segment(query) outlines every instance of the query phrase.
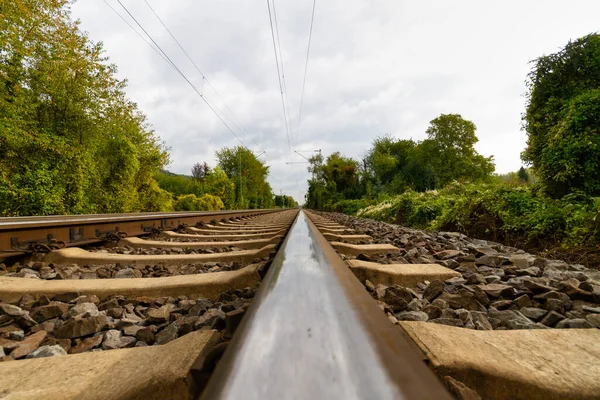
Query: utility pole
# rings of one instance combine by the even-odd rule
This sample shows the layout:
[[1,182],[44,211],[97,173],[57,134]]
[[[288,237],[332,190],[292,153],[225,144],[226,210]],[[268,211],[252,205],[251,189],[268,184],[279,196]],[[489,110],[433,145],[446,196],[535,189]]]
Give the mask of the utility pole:
[[243,207],[241,206],[242,200],[242,177],[241,158],[241,149],[238,145],[239,163],[239,192],[238,209],[240,209]]

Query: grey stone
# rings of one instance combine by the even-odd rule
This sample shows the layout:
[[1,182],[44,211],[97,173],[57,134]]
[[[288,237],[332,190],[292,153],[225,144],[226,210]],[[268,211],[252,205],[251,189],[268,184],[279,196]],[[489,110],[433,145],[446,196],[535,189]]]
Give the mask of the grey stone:
[[405,321],[422,321],[424,322],[428,320],[428,314],[424,312],[420,311],[404,311],[406,312],[402,312],[395,314],[395,315],[398,320]]
[[483,283],[498,283],[501,281],[501,277],[494,275],[489,275],[485,277],[485,282]]
[[515,290],[512,286],[500,284],[489,284],[485,285],[479,285],[480,289],[490,296],[495,297],[511,297],[515,294]]
[[143,329],[138,330],[135,336],[140,341],[142,341],[150,345],[154,343],[155,339],[155,335],[152,329],[148,327],[143,327]]
[[96,304],[89,302],[83,302],[76,305],[69,309],[68,314],[69,316],[73,317],[77,315],[81,315],[85,317],[94,316],[98,316],[99,312]]
[[585,311],[593,313],[600,314],[600,307],[593,307],[585,305],[582,308],[583,311]]
[[445,301],[439,298],[438,298],[431,302],[431,305],[433,305],[440,308],[440,309],[444,309],[449,307],[448,302]]
[[25,336],[25,332],[22,330],[14,330],[9,333],[9,339],[13,340],[20,341],[24,340]]
[[458,318],[458,312],[450,308],[447,308],[443,310],[442,309],[441,318]]
[[433,280],[428,286],[425,290],[423,294],[423,298],[427,300],[431,303],[432,302],[443,292],[444,288],[444,282],[443,282],[439,280]]
[[594,328],[594,325],[593,325],[585,319],[565,319],[557,323],[556,328],[560,329],[571,328],[579,329],[590,328]]
[[153,308],[151,308],[146,311],[146,315],[151,322],[164,322],[169,320],[171,307],[169,305],[165,305],[157,309]]
[[485,311],[485,307],[482,306],[477,300],[475,295],[469,291],[465,289],[460,289],[456,294],[452,294],[445,292],[441,294],[438,298],[447,302],[449,306],[454,309],[464,308],[471,311]]
[[225,326],[225,322],[226,314],[222,310],[211,308],[204,313],[195,323],[195,328],[198,329],[205,326],[211,329],[221,329]]
[[459,319],[465,323],[470,320],[472,319],[469,311],[465,309],[457,309],[459,310],[455,310],[456,314]]
[[409,303],[412,301],[413,297],[411,293],[405,288],[398,286],[393,286],[387,288],[385,292],[384,300],[390,307],[394,312],[399,311],[403,311],[407,309]]
[[435,319],[441,317],[442,313],[442,309],[435,305],[431,305],[431,304],[426,306],[421,310],[424,312],[428,315],[428,319]]
[[565,318],[564,316],[554,311],[550,311],[541,321],[542,324],[548,326],[553,326]]
[[480,330],[493,330],[493,328],[485,313],[483,312],[470,312],[471,317],[475,327],[475,329]]
[[548,311],[555,311],[560,314],[564,314],[565,313],[565,309],[564,304],[561,300],[550,298],[546,300],[545,309]]
[[586,316],[586,320],[597,328],[600,328],[600,314],[590,314]]
[[475,260],[476,265],[483,265],[491,267],[498,267],[505,264],[509,262],[509,261],[508,257],[497,255],[485,255],[480,257]]
[[536,322],[541,320],[547,313],[547,311],[539,308],[529,307],[524,307],[520,309],[520,312],[528,318],[529,318]]
[[509,257],[509,261],[516,266],[521,269],[525,269],[528,268],[533,265],[535,261],[535,257],[531,255],[527,254],[522,254],[516,255],[516,254]]
[[510,300],[501,300],[491,303],[491,306],[499,310],[504,310],[509,308],[514,303]]
[[49,303],[49,304],[33,308],[31,311],[30,315],[37,323],[42,322],[53,318],[62,317],[68,310],[68,304],[61,302],[53,301]]
[[121,331],[112,329],[107,331],[104,335],[104,338],[102,344],[102,348],[106,350],[130,347],[134,346],[136,340],[134,337],[126,336],[122,336]]
[[423,307],[425,305],[429,303],[425,300],[420,300],[415,298],[409,303],[407,307],[407,311],[420,311]]
[[531,299],[525,294],[520,296],[513,300],[513,303],[519,308],[527,307],[531,307],[532,305]]
[[121,269],[115,273],[114,278],[134,278],[135,276],[134,270],[131,268],[123,268],[125,269]]
[[[466,284],[485,284],[487,283],[487,279],[482,274],[476,273],[468,277]],[[499,279],[501,278],[497,277],[495,278]]]
[[445,251],[441,251],[434,254],[434,257],[439,258],[437,259],[445,260],[457,257],[463,253],[457,250],[443,250]]
[[155,335],[155,344],[161,345],[169,342],[177,338],[178,338],[179,327],[177,323],[173,322],[165,328]]
[[0,303],[0,315],[7,315],[11,317],[15,317],[17,318],[27,314],[27,311],[21,309],[20,307],[6,303]]
[[463,327],[463,323],[460,319],[444,318],[438,318],[436,319],[428,321],[431,322],[450,326],[459,327]]
[[528,268],[520,269],[516,271],[517,275],[520,276],[530,276],[535,277],[540,276],[541,272],[540,268],[536,267],[530,267]]
[[83,318],[78,316],[65,321],[61,326],[56,329],[56,337],[61,338],[74,338],[86,336],[96,333],[109,327],[109,319],[105,316],[100,315],[95,317]]
[[57,356],[63,356],[68,354],[60,345],[54,345],[50,346],[46,345],[40,347],[28,354],[25,358],[39,358]]
[[122,329],[123,335],[130,336],[136,336],[139,330],[144,329],[146,328],[144,326],[136,325],[129,325],[131,326],[127,326]]
[[[508,327],[510,321],[516,321],[522,324],[531,324],[530,320],[520,313],[512,310],[506,310],[500,311],[492,307],[488,311],[489,317],[494,319],[499,322],[498,326]],[[498,328],[495,325],[494,328]]]

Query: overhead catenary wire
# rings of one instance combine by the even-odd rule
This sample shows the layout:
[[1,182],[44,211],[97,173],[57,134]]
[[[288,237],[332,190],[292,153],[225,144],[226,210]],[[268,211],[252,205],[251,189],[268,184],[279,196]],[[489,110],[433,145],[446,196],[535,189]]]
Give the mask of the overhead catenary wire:
[[313,3],[311,19],[307,49],[303,81],[300,102],[298,117],[296,131],[296,135],[295,142],[297,143],[298,138],[302,112],[305,89],[307,74],[309,57],[312,37],[316,4],[316,0],[313,0]]
[[284,117],[284,123],[286,130],[286,134],[289,148],[290,158],[291,158],[292,149],[290,135],[289,127],[286,110],[284,98],[280,67],[278,56],[272,15],[270,2],[271,1],[267,0],[268,11],[269,15],[270,26],[272,35],[273,46],[275,57],[279,84],[283,111]]
[[289,102],[287,92],[287,86],[286,82],[284,64],[283,57],[283,53],[281,49],[281,44],[278,26],[278,22],[275,4],[275,0],[272,0],[273,6],[273,18],[274,22],[277,41],[277,45],[279,52],[279,62],[281,65],[281,78],[282,82],[285,101],[285,106],[287,114],[287,121],[289,129],[291,142],[293,147],[295,147],[292,127],[291,120],[291,115],[289,111]]
[[163,60],[169,64],[171,64],[165,57],[164,55],[159,52],[159,50],[154,47],[150,41],[131,25],[129,21],[116,10],[107,0],[103,0],[104,3],[118,16],[132,29],[135,33],[151,47]]
[[192,88],[198,95],[206,104],[209,108],[218,118],[223,124],[238,141],[245,147],[243,141],[235,133],[231,128],[224,120],[216,111],[211,104],[207,101],[203,95],[197,88],[188,78],[177,66],[158,44],[153,38],[146,30],[123,4],[120,0],[116,0],[121,6],[134,21],[142,30],[160,51],[170,63],[173,67],[184,79]]
[[[180,42],[175,36],[162,19],[147,0],[144,0],[144,2],[167,32],[197,71],[199,73],[203,80],[213,91],[223,104],[229,113],[231,122],[241,131],[243,131],[244,135],[249,135],[248,131],[242,126],[237,117],[233,111],[214,87],[209,80],[200,69],[196,63],[191,57]],[[214,107],[224,116],[226,114],[215,105]],[[259,146],[252,138],[251,139],[256,146]]]

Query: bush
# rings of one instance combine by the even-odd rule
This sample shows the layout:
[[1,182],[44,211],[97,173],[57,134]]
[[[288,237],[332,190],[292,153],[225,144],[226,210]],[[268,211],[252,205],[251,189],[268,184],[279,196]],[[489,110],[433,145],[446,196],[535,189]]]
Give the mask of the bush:
[[339,212],[352,215],[356,215],[359,210],[368,206],[369,202],[365,199],[359,199],[355,200],[342,200],[337,202],[331,206],[331,211]]
[[220,210],[224,209],[224,204],[222,200],[217,196],[209,194],[204,194],[198,199],[198,203],[199,210],[212,211]]
[[502,242],[514,246],[526,246],[544,247],[558,243],[568,246],[595,246],[600,240],[600,198],[591,198],[578,194],[569,195],[559,199],[553,199],[535,191],[526,186],[512,187],[501,184],[469,184],[463,185],[454,183],[441,190],[421,193],[409,191],[382,203],[359,210],[358,216],[424,229],[434,230],[457,231],[472,237]]
[[219,197],[208,194],[204,194],[199,198],[192,194],[180,196],[174,201],[174,207],[176,211],[212,211],[224,209],[224,205],[222,201]]

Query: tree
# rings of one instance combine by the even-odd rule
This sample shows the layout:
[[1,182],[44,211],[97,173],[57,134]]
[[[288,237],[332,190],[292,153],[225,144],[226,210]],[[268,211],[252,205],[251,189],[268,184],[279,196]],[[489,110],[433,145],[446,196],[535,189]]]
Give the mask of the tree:
[[211,169],[210,168],[206,162],[202,163],[197,163],[193,165],[191,170],[192,176],[193,179],[200,182],[204,180],[204,178],[210,174],[211,173]]
[[125,97],[126,81],[116,80],[116,66],[107,63],[101,43],[93,43],[79,30],[78,22],[70,19],[69,0],[17,0],[2,2],[0,24],[0,161],[0,215],[13,216],[21,215],[111,212],[126,212],[163,209],[170,207],[170,195],[158,187],[151,176],[168,163],[168,154],[135,104]]
[[276,207],[287,208],[293,208],[298,206],[298,204],[294,199],[292,196],[284,195],[275,195],[274,198],[274,204]]
[[420,143],[427,148],[427,153],[436,176],[436,187],[442,187],[454,180],[461,179],[475,180],[482,179],[490,175],[494,170],[492,157],[484,157],[475,152],[474,145],[479,141],[475,135],[476,127],[474,123],[464,119],[458,114],[443,114],[430,122],[430,125],[426,132],[428,136],[428,143]]
[[529,180],[529,175],[524,167],[523,166],[518,170],[517,174],[518,178],[523,182],[528,182]]
[[269,168],[261,161],[248,149],[242,146],[238,146],[233,148],[223,148],[217,152],[218,164],[235,185],[235,197],[238,209],[248,209],[269,208],[273,206],[273,195],[271,186],[266,180],[269,173]]
[[527,147],[521,156],[526,163],[531,165],[544,191],[555,197],[560,197],[575,191],[582,191],[592,196],[600,196],[600,34],[592,34],[568,43],[563,49],[556,53],[540,57],[533,62],[533,67],[527,78],[528,89],[526,111],[523,117],[523,126],[528,136]]
[[217,197],[222,200],[226,209],[232,209],[235,205],[235,184],[219,166],[218,166],[213,169],[211,173],[205,176],[202,187],[202,193],[209,194]]
[[357,161],[351,158],[342,156],[338,151],[328,156],[326,162],[323,162],[323,156],[319,154],[312,156],[309,160],[309,164],[308,171],[312,173],[312,178],[308,180],[309,186],[307,204],[309,208],[327,208],[338,201],[346,199],[356,199],[361,197],[364,193],[361,189],[359,178],[359,165]]

